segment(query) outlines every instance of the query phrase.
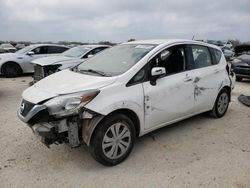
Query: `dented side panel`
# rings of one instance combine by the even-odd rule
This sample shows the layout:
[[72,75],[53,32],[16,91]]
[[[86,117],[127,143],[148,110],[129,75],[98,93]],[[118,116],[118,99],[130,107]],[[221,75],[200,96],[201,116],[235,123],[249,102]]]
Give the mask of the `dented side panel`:
[[147,130],[156,128],[161,126],[167,123],[175,120],[189,115],[193,113],[194,101],[194,85],[192,81],[194,77],[193,70],[184,72],[168,76],[157,80],[157,85],[153,86],[148,82],[143,83],[144,90],[145,94],[145,129]]
[[194,70],[195,78],[194,82],[195,86],[194,91],[194,100],[195,106],[194,111],[197,112],[201,112],[208,111],[212,109],[218,94],[223,87],[228,86],[230,87],[230,81],[226,71],[226,65],[222,58],[220,63],[217,65],[196,69]]
[[116,84],[111,85],[102,89],[100,93],[96,96],[94,100],[87,104],[85,107],[86,108],[99,114],[105,116],[117,110],[122,109],[127,109],[132,111],[136,114],[139,119],[141,125],[145,124],[144,123],[144,100],[143,89],[142,84],[138,84],[128,87],[126,87],[126,85],[120,83],[116,83]]

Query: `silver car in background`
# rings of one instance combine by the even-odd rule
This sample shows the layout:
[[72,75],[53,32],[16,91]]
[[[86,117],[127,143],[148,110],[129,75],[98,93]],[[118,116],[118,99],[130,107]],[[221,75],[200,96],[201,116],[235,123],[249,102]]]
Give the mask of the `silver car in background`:
[[15,52],[16,53],[6,53],[0,54],[0,75],[2,75],[6,77],[15,77],[20,75],[24,73],[33,73],[34,71],[34,65],[30,62],[38,58],[59,54],[69,49],[68,47],[60,45],[50,44],[37,44],[35,45],[31,45],[24,48]]
[[6,44],[1,44],[0,47],[0,52],[5,53],[12,52],[16,52],[17,50],[13,45],[9,43],[4,43]]
[[71,68],[79,64],[88,58],[91,57],[105,49],[111,47],[107,45],[84,45],[80,46],[74,47],[68,50],[57,56],[53,56],[41,58],[37,59],[31,62],[34,64],[34,78],[33,83],[34,83],[42,79],[47,76],[59,71],[66,69]]

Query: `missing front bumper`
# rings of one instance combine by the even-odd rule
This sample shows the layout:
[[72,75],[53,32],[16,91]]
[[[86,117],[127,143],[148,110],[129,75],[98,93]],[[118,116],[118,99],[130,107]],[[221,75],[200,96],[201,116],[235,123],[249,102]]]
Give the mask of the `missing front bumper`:
[[58,132],[56,127],[48,123],[43,123],[41,124],[29,125],[32,130],[34,134],[40,137],[42,142],[47,146],[49,147],[52,144],[60,144],[66,142],[67,142],[67,132]]

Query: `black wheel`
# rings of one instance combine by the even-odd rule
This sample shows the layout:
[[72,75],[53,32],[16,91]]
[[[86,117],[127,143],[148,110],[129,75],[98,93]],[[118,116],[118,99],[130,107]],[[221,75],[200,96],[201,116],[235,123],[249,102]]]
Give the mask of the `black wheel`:
[[6,77],[16,77],[20,75],[21,75],[22,71],[21,67],[17,64],[13,62],[8,62],[10,63],[6,63],[2,66],[1,71],[2,75]]
[[241,82],[242,81],[242,77],[240,77],[236,76],[236,81]]
[[93,136],[92,136],[89,148],[92,155],[97,161],[104,165],[108,166],[112,166],[116,165],[120,163],[127,158],[131,151],[133,147],[135,138],[135,130],[133,122],[126,116],[122,114],[117,113],[108,117],[101,122],[96,129]]
[[215,118],[220,118],[224,116],[228,108],[229,104],[229,100],[230,98],[229,93],[227,89],[223,88],[218,95],[213,108],[210,112],[210,115]]

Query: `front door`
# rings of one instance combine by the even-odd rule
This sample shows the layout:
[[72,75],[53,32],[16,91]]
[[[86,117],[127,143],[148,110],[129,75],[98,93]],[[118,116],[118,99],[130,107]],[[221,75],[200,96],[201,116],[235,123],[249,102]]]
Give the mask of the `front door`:
[[39,46],[41,47],[37,47],[30,51],[34,52],[34,55],[26,55],[27,57],[25,59],[25,63],[22,65],[26,68],[23,68],[27,71],[25,72],[34,72],[34,64],[33,64],[30,62],[36,59],[44,57],[49,56],[48,51],[48,46]]
[[194,101],[194,74],[192,70],[187,70],[186,45],[179,45],[164,50],[158,54],[149,62],[150,70],[154,67],[166,67],[166,76],[165,76],[156,80],[156,85],[152,85],[149,81],[143,83],[144,92],[145,116],[145,129],[148,130],[157,128],[171,122],[188,116],[193,113]]

